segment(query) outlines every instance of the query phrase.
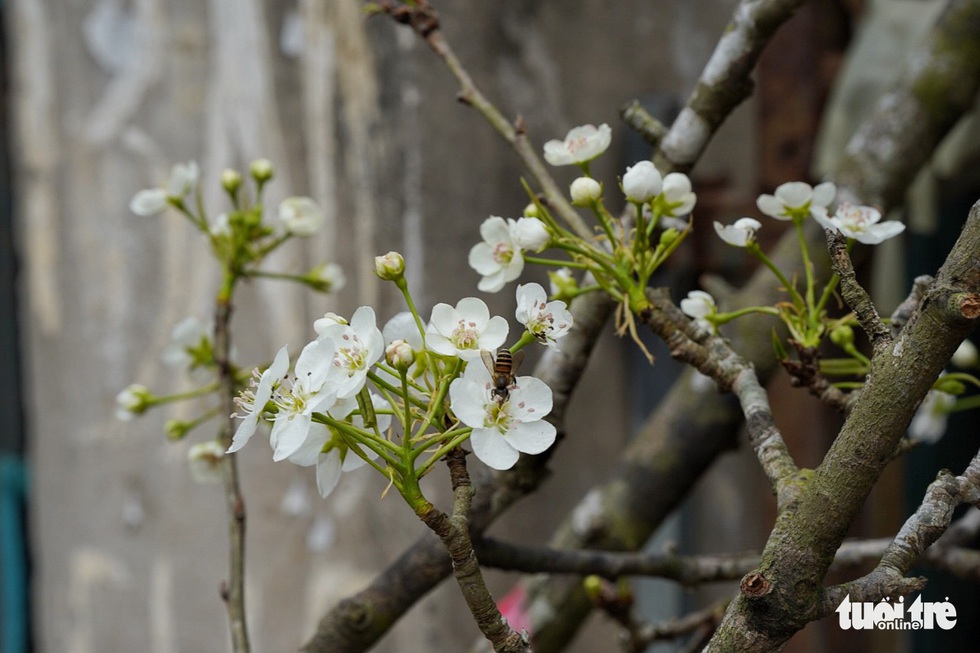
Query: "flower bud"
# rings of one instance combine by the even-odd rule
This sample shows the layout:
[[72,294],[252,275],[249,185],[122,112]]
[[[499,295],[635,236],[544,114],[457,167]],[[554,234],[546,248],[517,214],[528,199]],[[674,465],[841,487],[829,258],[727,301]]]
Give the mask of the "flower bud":
[[659,244],[665,247],[668,247],[676,241],[680,235],[680,233],[676,228],[671,227],[664,230],[661,234]]
[[384,280],[394,281],[403,277],[405,266],[404,259],[400,253],[392,251],[384,255],[375,257],[375,270],[377,275]]
[[853,346],[854,340],[854,332],[852,327],[848,325],[839,325],[830,332],[830,338],[833,343],[839,347],[845,350]]
[[601,185],[595,179],[588,177],[579,177],[572,182],[570,189],[570,194],[572,199],[572,203],[578,206],[589,206],[600,198],[602,193]]
[[316,291],[326,293],[339,291],[346,285],[346,278],[341,267],[335,263],[325,263],[312,268],[303,278],[304,282]]
[[270,161],[264,158],[260,158],[253,161],[250,165],[250,174],[257,183],[262,184],[272,178],[273,174],[273,167]]
[[628,201],[639,203],[648,202],[660,194],[663,186],[663,180],[660,173],[651,161],[642,161],[628,168],[622,179],[622,187]]
[[176,419],[170,419],[165,422],[164,427],[165,432],[168,439],[176,441],[183,439],[193,426],[192,422]]
[[525,207],[523,211],[523,216],[528,217],[540,218],[540,212],[538,206],[532,202]]
[[221,467],[221,463],[225,453],[223,447],[215,440],[194,444],[188,451],[188,462],[192,477],[198,482],[204,484],[213,484],[220,483],[223,478]]
[[541,220],[531,217],[521,217],[513,225],[511,231],[511,235],[515,243],[521,248],[527,251],[541,252],[547,247],[551,239],[551,237],[545,225]]
[[152,395],[146,386],[139,384],[132,384],[119,392],[116,398],[117,409],[116,414],[117,418],[123,421],[129,421],[136,415],[142,414],[150,407],[152,400]]
[[241,174],[236,170],[228,168],[222,171],[220,178],[222,186],[230,195],[234,196],[241,184],[242,180]]
[[568,302],[572,298],[576,296],[578,292],[578,285],[577,281],[569,268],[561,268],[547,273],[550,281],[550,295],[555,299]]
[[386,361],[394,368],[401,371],[407,370],[415,362],[415,353],[411,346],[406,341],[398,339],[394,341],[387,346],[385,350]]

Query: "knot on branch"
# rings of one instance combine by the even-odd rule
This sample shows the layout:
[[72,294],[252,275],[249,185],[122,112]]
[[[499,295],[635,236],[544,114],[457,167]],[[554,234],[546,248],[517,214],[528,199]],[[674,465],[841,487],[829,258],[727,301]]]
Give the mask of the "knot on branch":
[[960,296],[960,314],[964,317],[971,320],[980,318],[980,294],[974,293],[966,293]]
[[769,594],[772,590],[772,585],[764,575],[759,572],[751,572],[743,577],[740,584],[740,592],[749,599],[760,598]]

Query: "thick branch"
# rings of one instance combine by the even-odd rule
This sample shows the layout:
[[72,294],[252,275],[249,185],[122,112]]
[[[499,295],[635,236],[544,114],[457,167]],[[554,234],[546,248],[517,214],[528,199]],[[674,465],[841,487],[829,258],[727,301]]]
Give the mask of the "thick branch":
[[654,161],[659,169],[690,170],[700,157],[714,133],[737,106],[751,95],[753,84],[750,77],[765,46],[776,30],[804,4],[804,0],[743,0],[739,4],[700,77],[694,91],[661,143],[661,148]]
[[[962,233],[926,295],[891,347],[879,349],[873,357],[866,383],[835,442],[804,491],[792,515],[781,514],[764,551],[759,569],[752,574],[765,580],[768,589],[765,597],[740,596],[732,605],[709,650],[769,651],[778,649],[786,639],[809,622],[825,614],[820,587],[843,538],[905,432],[919,401],[923,398],[958,345],[975,326],[980,302],[980,269],[976,267],[975,253],[980,246],[980,201],[972,209]],[[915,584],[899,579],[892,589],[913,588]],[[885,558],[897,554],[891,547]]]

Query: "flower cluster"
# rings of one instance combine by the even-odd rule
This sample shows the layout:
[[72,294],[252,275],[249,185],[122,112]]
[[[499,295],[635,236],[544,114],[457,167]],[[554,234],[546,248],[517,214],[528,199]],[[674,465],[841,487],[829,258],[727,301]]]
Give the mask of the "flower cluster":
[[[640,161],[626,169],[620,184],[624,199],[635,208],[635,216],[613,217],[603,203],[603,184],[590,174],[589,164],[607,150],[611,143],[611,129],[604,125],[584,125],[571,129],[563,140],[551,140],[544,144],[544,159],[553,166],[577,165],[584,174],[572,181],[569,190],[571,205],[591,210],[601,227],[601,236],[591,239],[579,223],[571,230],[552,214],[553,205],[533,197],[522,218],[514,220],[491,216],[479,227],[482,240],[470,250],[469,263],[481,276],[478,286],[481,291],[496,292],[519,277],[528,262],[561,268],[572,265],[591,273],[598,284],[582,289],[573,283],[563,283],[560,292],[564,298],[572,298],[582,292],[602,288],[615,295],[631,293],[624,285],[644,286],[655,270],[677,247],[688,230],[688,223],[682,219],[692,211],[696,201],[689,178],[681,173],[662,174],[651,161]],[[549,247],[564,250],[572,260],[557,260],[528,256],[528,252],[539,253]],[[576,222],[565,213],[560,216],[567,223]]]
[[483,242],[477,244],[472,247],[469,254],[469,265],[483,276],[478,285],[478,289],[485,292],[498,292],[508,283],[518,278],[524,270],[524,251],[538,252],[546,248],[550,240],[550,235],[544,224],[538,218],[525,216],[515,220],[492,216],[481,225],[480,232]]
[[[476,456],[491,468],[511,468],[520,453],[539,454],[555,441],[555,428],[543,420],[551,410],[551,390],[540,380],[503,369],[499,362],[487,370],[479,359],[502,349],[509,330],[506,318],[491,315],[484,301],[469,296],[455,305],[437,304],[424,325],[413,310],[396,316],[379,330],[372,307],[359,307],[349,321],[331,312],[315,322],[316,339],[303,348],[290,375],[288,349],[281,349],[268,369],[254,372],[252,384],[238,399],[240,423],[228,453],[237,452],[252,438],[261,419],[271,422],[270,442],[275,460],[316,467],[317,486],[324,497],[332,491],[342,473],[368,463],[389,476],[400,490],[423,474],[451,448],[470,438]],[[572,319],[563,302],[547,302],[543,287],[529,283],[518,288],[516,318],[526,327],[525,336],[512,350],[536,339],[551,347],[571,328]],[[377,259],[378,274],[404,269],[404,261],[391,254]],[[435,452],[418,468],[414,462],[423,452]],[[393,279],[405,289],[401,275]],[[448,395],[448,411],[443,399]]]

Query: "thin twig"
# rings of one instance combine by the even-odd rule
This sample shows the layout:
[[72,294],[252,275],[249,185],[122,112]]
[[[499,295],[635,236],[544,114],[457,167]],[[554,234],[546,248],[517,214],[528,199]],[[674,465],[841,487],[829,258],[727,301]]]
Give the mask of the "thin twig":
[[[226,584],[222,584],[221,595],[226,605],[231,633],[233,650],[237,653],[248,653],[250,647],[245,608],[245,543],[246,509],[238,478],[237,455],[223,456],[224,464],[223,480],[228,512],[229,554],[229,577]],[[232,282],[228,282],[215,303],[214,354],[219,376],[221,409],[224,416],[221,425],[220,441],[225,451],[231,446],[234,429],[234,398],[237,392],[234,374],[230,361],[231,338],[230,333],[230,320],[232,312],[231,295]]]
[[877,352],[888,346],[893,341],[889,331],[880,317],[868,293],[857,280],[854,268],[848,252],[845,237],[838,231],[826,230],[827,246],[834,269],[840,278],[840,293],[844,300],[853,311],[859,322],[871,341],[873,351]]

